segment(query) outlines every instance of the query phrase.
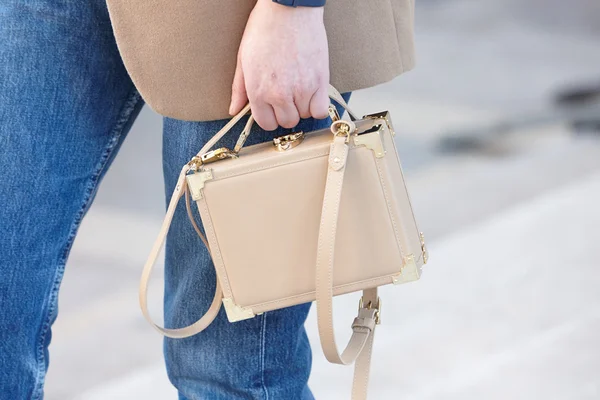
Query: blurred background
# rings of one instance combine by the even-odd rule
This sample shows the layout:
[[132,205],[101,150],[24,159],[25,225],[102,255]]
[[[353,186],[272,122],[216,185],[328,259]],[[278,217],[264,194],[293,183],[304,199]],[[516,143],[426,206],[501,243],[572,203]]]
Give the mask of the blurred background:
[[[417,0],[417,68],[389,84],[356,93],[350,103],[360,114],[390,109],[397,129],[400,151],[417,218],[428,240],[431,259],[420,282],[383,289],[383,324],[377,332],[371,384],[371,399],[568,399],[600,399],[600,149],[600,2],[596,0]],[[163,370],[161,338],[143,320],[137,303],[137,285],[142,266],[163,218],[164,207],[161,162],[161,118],[145,107],[101,187],[94,207],[85,219],[70,258],[60,297],[60,314],[54,329],[46,394],[48,400],[115,400],[176,398]],[[349,399],[351,369],[328,364],[321,355],[314,314],[307,325],[314,347],[314,370],[311,384],[317,399]],[[356,311],[357,296],[336,299],[338,337],[345,338],[349,332],[347,323]],[[152,290],[153,315],[161,314],[160,271],[156,272]]]

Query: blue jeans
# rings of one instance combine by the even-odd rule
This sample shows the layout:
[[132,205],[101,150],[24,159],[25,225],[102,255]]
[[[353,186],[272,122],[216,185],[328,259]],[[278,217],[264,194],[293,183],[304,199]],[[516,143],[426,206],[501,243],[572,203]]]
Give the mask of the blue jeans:
[[[80,223],[92,203],[100,183],[144,103],[120,61],[104,0],[69,1],[63,0],[4,0],[0,6],[0,400],[42,399],[52,325],[57,316],[57,297],[67,258]],[[304,326],[309,304],[263,314],[251,320],[230,324],[222,311],[210,327],[196,336],[181,340],[165,340],[164,352],[169,378],[179,392],[180,399],[313,399],[307,385],[311,364],[311,353]],[[165,283],[165,320],[168,327],[180,327],[191,323],[204,313],[211,301],[215,283],[215,272],[207,253],[186,218],[184,207],[180,204],[167,240]],[[163,156],[166,197],[170,197],[180,169],[226,121],[186,122],[165,118]],[[264,141],[290,131],[265,132],[256,127],[248,144]],[[297,129],[308,131],[326,126],[327,122],[309,119],[301,122]],[[231,134],[223,145],[232,146],[235,139]]]

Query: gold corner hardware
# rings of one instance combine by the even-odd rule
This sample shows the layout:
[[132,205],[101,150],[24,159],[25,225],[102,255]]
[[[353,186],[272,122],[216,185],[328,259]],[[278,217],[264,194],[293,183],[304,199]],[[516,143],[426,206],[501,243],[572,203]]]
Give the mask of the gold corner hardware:
[[426,264],[427,264],[429,258],[429,254],[428,250],[426,246],[424,234],[421,231],[419,235],[420,237],[421,247],[423,258],[423,263]]
[[223,298],[223,305],[225,309],[229,322],[237,322],[243,320],[249,319],[255,317],[254,312],[249,308],[245,308],[241,307],[233,302],[232,298]]
[[386,153],[381,135],[381,131],[380,129],[373,132],[363,134],[354,136],[354,143],[358,146],[363,145],[374,152],[376,158],[383,158]]
[[284,151],[289,150],[299,145],[304,140],[305,136],[303,132],[294,133],[275,138],[273,140],[273,144],[278,151]]
[[229,158],[238,158],[238,155],[233,151],[227,148],[223,147],[215,150],[210,151],[202,155],[201,158],[202,164],[206,164],[210,163]]
[[376,325],[380,325],[381,323],[381,319],[382,301],[379,296],[377,299],[377,303],[374,307],[371,301],[368,302],[366,306],[364,306],[364,300],[362,296],[359,301],[359,311],[364,308],[369,309],[374,309],[376,310],[375,317],[375,321]]
[[206,181],[213,179],[212,170],[207,170],[200,171],[187,175],[186,178],[188,186],[191,196],[194,201],[197,201],[202,198],[202,190],[204,187]]
[[393,137],[394,136],[396,135],[391,118],[389,111],[384,111],[378,113],[370,114],[363,116],[363,119],[381,119],[385,121],[388,128]]
[[400,274],[397,275],[392,278],[394,285],[415,281],[419,279],[421,274],[421,269],[417,265],[414,254],[410,254],[404,257],[403,264]]

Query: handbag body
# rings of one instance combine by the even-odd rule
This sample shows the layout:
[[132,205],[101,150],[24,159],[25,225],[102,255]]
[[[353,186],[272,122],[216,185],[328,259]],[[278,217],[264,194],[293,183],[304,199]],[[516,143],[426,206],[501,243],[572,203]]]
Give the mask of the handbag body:
[[[388,112],[356,117],[335,89],[330,88],[330,96],[348,110],[350,121],[340,119],[334,107],[329,108],[333,122],[331,128],[306,133],[298,132],[278,138],[272,142],[242,147],[253,123],[251,116],[234,149],[209,150],[248,110],[248,106],[208,142],[200,152],[183,169],[161,231],[143,273],[140,298],[144,315],[150,320],[146,303],[147,281],[179,199],[185,195],[192,224],[209,249],[216,269],[218,281],[214,302],[205,316],[189,327],[178,329],[157,328],[166,336],[186,337],[205,329],[223,304],[230,322],[251,318],[262,313],[316,300],[320,337],[326,357],[333,362],[343,364],[357,363],[353,393],[353,399],[366,399],[366,384],[374,329],[380,323],[381,301],[377,295],[377,287],[388,284],[399,284],[417,280],[428,257],[423,237],[417,226],[404,179],[394,138],[395,132]],[[340,354],[335,343],[332,325],[332,296],[363,290],[357,318],[352,323],[353,334],[345,351]],[[206,236],[194,222],[189,198],[197,204]]]

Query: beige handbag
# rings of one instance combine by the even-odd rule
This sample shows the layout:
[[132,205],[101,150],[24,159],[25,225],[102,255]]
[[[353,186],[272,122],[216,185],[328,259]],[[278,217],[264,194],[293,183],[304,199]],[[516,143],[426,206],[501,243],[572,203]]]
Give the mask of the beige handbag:
[[[326,358],[333,363],[350,364],[356,361],[352,398],[365,400],[374,330],[380,322],[381,303],[376,287],[391,283],[396,284],[417,280],[428,257],[423,238],[416,225],[394,141],[394,132],[388,112],[368,115],[359,120],[336,90],[330,87],[330,96],[346,109],[352,121],[341,120],[334,107],[329,107],[333,122],[331,128],[308,133],[301,132],[277,138],[270,142],[242,148],[254,120],[250,117],[234,149],[209,150],[250,110],[248,105],[207,143],[198,154],[183,168],[170,203],[162,228],[143,271],[140,289],[140,302],[145,318],[164,335],[174,338],[188,337],[205,329],[216,316],[223,303],[230,323],[243,320],[265,312],[316,300],[320,339]],[[180,329],[165,329],[153,323],[147,311],[147,283],[154,263],[160,251],[178,202],[185,193],[192,224],[208,248],[214,262],[218,279],[214,300],[208,312],[194,324]],[[340,355],[334,339],[332,315],[332,296],[363,290],[357,316],[352,325],[353,333],[346,349]],[[191,216],[190,196],[196,202],[206,234],[205,238]]]

